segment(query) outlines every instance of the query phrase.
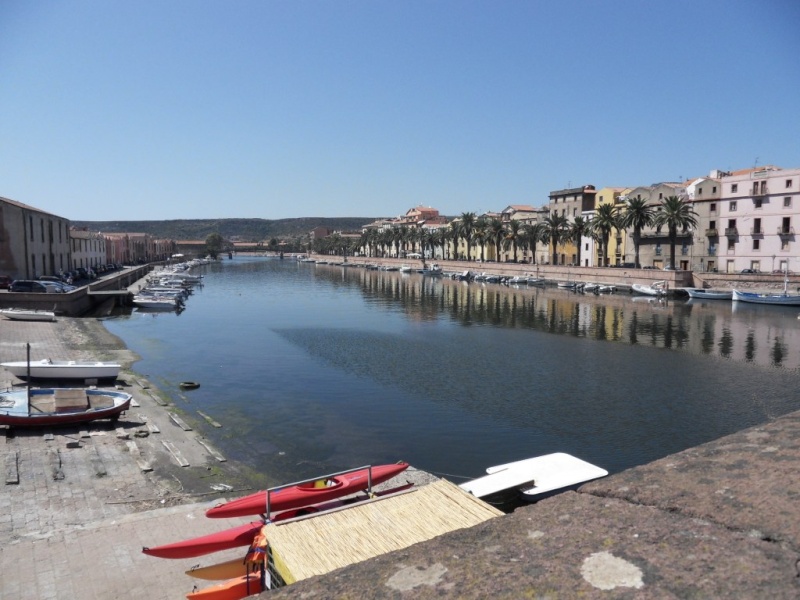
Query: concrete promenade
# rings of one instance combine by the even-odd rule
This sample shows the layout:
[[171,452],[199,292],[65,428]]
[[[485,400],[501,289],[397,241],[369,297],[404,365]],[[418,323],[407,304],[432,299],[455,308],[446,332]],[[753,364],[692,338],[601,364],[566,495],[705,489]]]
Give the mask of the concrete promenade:
[[[463,530],[268,594],[280,598],[800,598],[800,411],[713,442],[589,484],[473,528]],[[224,497],[210,486],[231,484],[230,497],[249,490],[251,481],[234,463],[220,462],[205,438],[170,419],[171,412],[191,423],[193,415],[175,406],[149,383],[146,376],[126,370],[120,378],[124,390],[133,394],[138,404],[115,425],[105,424],[0,435],[0,449],[6,480],[0,491],[0,599],[181,598],[194,587],[209,585],[182,574],[194,564],[209,564],[241,556],[239,549],[188,560],[163,560],[142,555],[141,548],[198,536],[248,521],[205,519],[203,511]],[[117,360],[129,366],[136,358],[97,321],[61,318],[55,323],[20,323],[0,319],[0,361],[25,359],[25,342],[31,342],[32,358]],[[0,390],[20,382],[0,369]],[[180,453],[182,464],[166,449],[165,441]]]

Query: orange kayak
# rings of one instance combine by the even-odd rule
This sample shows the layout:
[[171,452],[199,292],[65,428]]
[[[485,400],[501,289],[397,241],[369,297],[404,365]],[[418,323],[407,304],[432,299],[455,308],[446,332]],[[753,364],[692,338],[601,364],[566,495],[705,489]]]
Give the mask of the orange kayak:
[[199,590],[187,594],[188,600],[239,600],[251,595],[260,593],[263,588],[259,571],[234,578],[224,582]]
[[[270,511],[284,511],[336,499],[368,488],[368,469],[364,468],[348,473],[317,481],[270,490]],[[264,514],[266,510],[266,491],[262,491],[213,507],[206,512],[206,516],[213,518],[228,518]],[[376,485],[392,478],[408,468],[408,463],[402,462],[394,464],[371,467],[372,484]]]
[[189,570],[185,571],[185,574],[195,578],[214,581],[226,580],[246,575],[250,569],[242,557],[231,560],[203,567],[196,566]]

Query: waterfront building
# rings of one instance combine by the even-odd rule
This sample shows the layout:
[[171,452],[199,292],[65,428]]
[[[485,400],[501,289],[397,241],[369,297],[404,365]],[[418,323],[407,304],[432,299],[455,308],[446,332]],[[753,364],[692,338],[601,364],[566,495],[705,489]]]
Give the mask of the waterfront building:
[[7,275],[13,279],[34,279],[40,276],[57,274],[61,271],[69,270],[71,265],[70,248],[69,220],[7,198],[0,197],[0,275]]
[[715,169],[708,176],[690,180],[686,184],[686,197],[692,204],[692,208],[697,214],[698,225],[694,233],[693,243],[689,247],[691,254],[689,263],[692,271],[699,272],[716,272],[719,267],[718,256],[720,236],[719,231],[719,220],[721,193],[722,188],[720,179],[724,172]]
[[729,273],[739,272],[744,269],[765,272],[790,270],[799,271],[795,225],[800,204],[800,169],[784,169],[774,166],[764,166],[728,173],[721,177],[721,192],[719,220],[724,232],[724,247],[720,251],[720,268]]
[[[594,185],[585,185],[581,187],[564,189],[552,191],[549,195],[548,211],[550,215],[558,215],[567,219],[570,224],[574,223],[576,217],[589,215],[595,212],[596,190]],[[568,264],[573,265],[577,264],[577,246],[575,242],[569,241],[558,245],[556,254],[557,264]]]
[[[619,212],[624,211],[625,198],[632,188],[618,187],[604,187],[597,191],[595,209],[587,213],[583,216],[589,220],[595,215],[598,208],[603,205],[610,204]],[[611,264],[619,266],[628,262],[633,262],[633,249],[629,251],[630,257],[626,256],[626,251],[630,246],[625,245],[625,236],[619,231],[614,231],[609,239],[608,257]],[[584,247],[582,254],[584,261],[584,266],[597,266],[601,264],[601,255],[602,249],[593,236],[585,236],[582,240]]]
[[98,266],[108,264],[106,245],[106,238],[101,233],[90,231],[85,228],[78,229],[73,227],[70,231],[71,255],[71,269],[83,268],[96,270]]
[[[660,269],[667,267],[676,267],[682,270],[690,270],[690,250],[694,233],[691,229],[683,231],[678,231],[678,238],[676,244],[676,259],[677,265],[668,265],[670,246],[667,227],[656,225],[642,229],[639,248],[640,264],[645,267]],[[663,200],[671,196],[686,198],[686,189],[683,183],[665,182],[647,186],[634,187],[625,197],[645,199],[653,208],[656,213],[660,208]],[[625,231],[625,244],[635,253],[632,235],[633,231]]]

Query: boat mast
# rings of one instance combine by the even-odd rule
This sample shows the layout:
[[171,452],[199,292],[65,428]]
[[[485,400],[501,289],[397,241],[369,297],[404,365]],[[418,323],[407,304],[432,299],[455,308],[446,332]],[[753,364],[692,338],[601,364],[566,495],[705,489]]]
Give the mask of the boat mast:
[[27,373],[26,382],[27,399],[28,407],[28,411],[30,411],[31,374],[30,369],[30,343],[26,343],[26,375]]

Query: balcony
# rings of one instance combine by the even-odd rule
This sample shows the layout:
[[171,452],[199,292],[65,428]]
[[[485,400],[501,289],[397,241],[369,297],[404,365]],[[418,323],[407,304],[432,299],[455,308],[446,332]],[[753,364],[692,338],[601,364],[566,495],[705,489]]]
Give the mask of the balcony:
[[729,238],[734,238],[738,237],[738,230],[735,226],[730,228],[726,228],[725,231],[725,236]]
[[718,229],[714,228],[709,228],[711,229],[706,229],[705,233],[706,237],[717,237],[719,236]]
[[793,236],[795,232],[793,227],[779,227],[777,232],[779,236],[784,237]]
[[767,185],[761,186],[753,184],[751,196],[756,197],[762,197],[768,194]]
[[763,227],[758,226],[760,227],[752,227],[750,231],[751,235],[755,237],[763,237],[764,235],[764,231]]

